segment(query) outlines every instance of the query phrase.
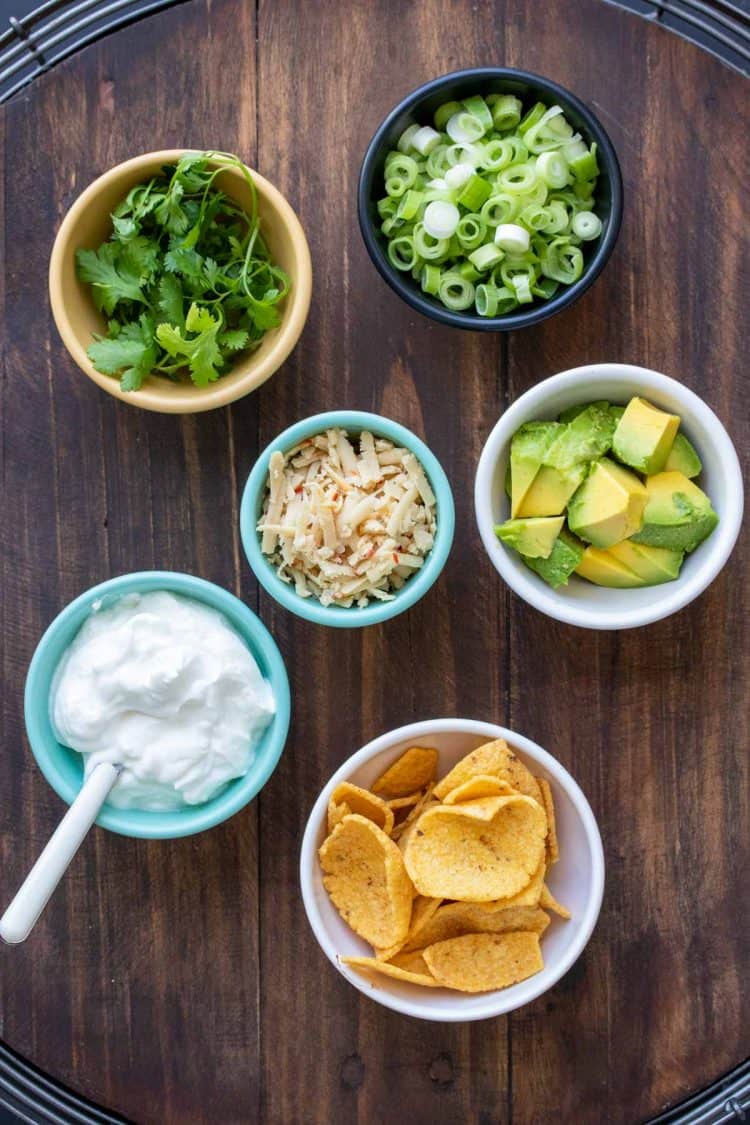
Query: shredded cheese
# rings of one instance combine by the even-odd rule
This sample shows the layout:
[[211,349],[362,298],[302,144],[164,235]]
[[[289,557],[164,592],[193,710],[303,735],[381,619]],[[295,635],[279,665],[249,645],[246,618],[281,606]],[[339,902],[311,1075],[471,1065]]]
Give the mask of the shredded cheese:
[[371,600],[390,601],[408,578],[421,567],[434,542],[436,527],[436,500],[421,464],[411,452],[365,431],[355,438],[336,428],[301,442],[286,454],[274,451],[270,460],[266,499],[258,528],[263,553],[269,556],[282,580],[293,585],[300,597],[317,597],[323,606],[365,607]]

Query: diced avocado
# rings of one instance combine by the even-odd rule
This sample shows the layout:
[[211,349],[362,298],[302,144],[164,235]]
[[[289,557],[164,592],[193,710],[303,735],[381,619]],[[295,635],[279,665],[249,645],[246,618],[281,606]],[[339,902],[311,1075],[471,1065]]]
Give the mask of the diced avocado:
[[536,573],[554,589],[568,584],[569,577],[575,570],[584,554],[585,546],[564,527],[555,541],[551,552],[548,558],[524,558],[525,564]]
[[611,446],[615,423],[607,402],[595,402],[587,406],[573,417],[556,436],[544,455],[544,464],[563,471],[585,462],[595,460],[607,453]]
[[608,458],[603,458],[594,464],[588,476],[570,502],[568,509],[568,520],[571,530],[596,547],[604,549],[632,535],[640,529],[648,494],[645,487],[636,475]]
[[614,588],[629,588],[642,587],[648,584],[644,579],[615,558],[609,550],[603,550],[590,546],[586,550],[576,569],[576,573],[596,585]]
[[713,531],[718,522],[718,517],[705,493],[681,472],[666,471],[647,478],[646,485],[648,498],[644,513],[643,527],[633,537],[633,541],[647,545],[691,552]]
[[638,471],[649,475],[661,472],[671,451],[680,422],[679,416],[662,411],[643,399],[635,396],[627,406],[615,430],[612,442],[613,454],[622,462]]
[[542,466],[524,496],[515,514],[521,518],[540,516],[553,516],[562,514],[568,502],[585,477],[588,466],[582,463],[567,470],[561,470],[547,466]]
[[609,408],[611,416],[614,420],[616,427],[623,415],[625,411],[625,407],[617,405],[611,405]]
[[608,403],[604,400],[591,403],[580,403],[570,407],[560,413],[558,421],[566,424],[572,422],[575,418],[590,407],[598,407],[606,409],[610,408]]
[[564,516],[521,519],[510,519],[495,528],[498,538],[526,557],[547,559],[551,553],[556,539],[564,525]]
[[[521,514],[520,509],[523,500],[539,470],[545,453],[561,427],[557,422],[532,421],[522,425],[512,437],[510,455],[511,481],[511,517]],[[560,514],[558,513],[525,513],[529,514]]]
[[506,494],[510,500],[512,497],[512,473],[510,461],[509,461],[506,472],[504,486]]
[[635,543],[631,540],[625,540],[610,547],[608,553],[640,577],[650,586],[674,580],[678,577],[684,556],[683,552]]
[[683,434],[678,432],[676,436],[671,450],[664,467],[664,471],[675,471],[683,473],[687,478],[696,478],[702,470],[702,465],[699,457],[695,449],[687,437]]

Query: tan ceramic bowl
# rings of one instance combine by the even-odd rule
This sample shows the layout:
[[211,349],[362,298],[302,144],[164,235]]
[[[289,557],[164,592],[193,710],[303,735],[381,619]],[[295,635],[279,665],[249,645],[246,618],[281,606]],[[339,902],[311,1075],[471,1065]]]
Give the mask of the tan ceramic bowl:
[[[310,254],[304,231],[293,209],[276,188],[256,172],[252,173],[257,190],[261,229],[275,263],[285,270],[291,279],[291,289],[282,306],[282,324],[267,333],[258,349],[238,358],[232,371],[207,388],[199,388],[188,382],[179,384],[151,375],[138,392],[121,392],[118,378],[97,372],[85,352],[95,333],[104,333],[106,323],[93,304],[89,286],[76,279],[75,251],[80,248],[96,249],[111,233],[110,213],[132,187],[158,174],[164,164],[176,163],[186,150],[165,150],[140,155],[118,165],[99,177],[81,194],[65,216],[55,240],[50,261],[49,286],[53,316],[65,346],[82,371],[107,392],[128,404],[163,413],[194,413],[224,406],[250,393],[276,372],[296,345],[305,323],[311,298],[312,274]],[[250,205],[250,193],[240,171],[227,169],[215,181],[220,188],[247,209]]]

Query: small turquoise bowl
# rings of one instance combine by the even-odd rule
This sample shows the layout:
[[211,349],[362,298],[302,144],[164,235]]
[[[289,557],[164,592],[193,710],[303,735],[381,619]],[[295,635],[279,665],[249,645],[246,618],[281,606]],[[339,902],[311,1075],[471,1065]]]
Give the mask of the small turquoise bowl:
[[[380,415],[354,411],[335,411],[316,415],[298,422],[280,434],[263,452],[252,469],[243,494],[240,513],[240,535],[249,564],[263,587],[286,609],[313,623],[340,628],[352,628],[378,624],[407,610],[426,594],[443,570],[453,541],[455,518],[453,498],[448,480],[437,459],[423,442],[405,427]],[[322,606],[317,598],[300,598],[293,586],[279,579],[274,566],[262,552],[256,527],[261,514],[266,491],[270,456],[277,450],[283,453],[305,439],[321,433],[331,428],[341,428],[354,435],[364,430],[396,443],[412,452],[421,464],[436,497],[436,535],[433,547],[419,571],[407,580],[391,601],[373,603],[365,607]]]
[[264,733],[248,774],[230,782],[220,794],[206,803],[172,811],[146,811],[116,808],[105,804],[96,824],[124,836],[153,839],[176,838],[195,834],[220,824],[249,803],[259,792],[275,768],[285,743],[290,720],[290,690],[284,663],[272,636],[254,613],[228,591],[198,577],[166,571],[148,571],[116,577],[94,587],[78,597],[57,616],[39,641],[28,671],[25,690],[25,721],[32,752],[45,778],[61,798],[70,804],[80,790],[83,778],[83,756],[56,741],[48,711],[52,681],[60,659],[92,611],[95,601],[109,603],[126,594],[164,590],[197,600],[223,613],[248,647],[272,689],[277,711]]

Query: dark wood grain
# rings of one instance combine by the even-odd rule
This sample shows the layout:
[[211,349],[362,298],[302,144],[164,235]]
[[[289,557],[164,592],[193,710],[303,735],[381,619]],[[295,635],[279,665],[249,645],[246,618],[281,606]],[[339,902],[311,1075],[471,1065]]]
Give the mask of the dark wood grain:
[[[747,171],[748,98],[743,80],[680,39],[597,0],[477,3],[293,3],[289,0],[193,0],[91,47],[35,82],[0,115],[5,169],[0,304],[4,324],[2,394],[0,893],[7,900],[63,810],[32,762],[23,731],[22,696],[26,666],[42,629],[73,595],[111,574],[152,567],[190,570],[238,592],[267,622],[287,659],[294,698],[293,728],[282,762],[258,801],[227,824],[197,839],[151,844],[94,832],[27,945],[0,951],[0,1038],[74,1088],[141,1123],[290,1125],[360,1122],[629,1125],[698,1089],[748,1055],[750,1042],[740,1000],[750,964],[748,867],[747,536],[711,590],[678,617],[633,633],[594,634],[555,624],[511,596],[483,554],[473,522],[472,478],[482,443],[502,409],[533,382],[560,369],[605,358],[644,363],[678,376],[704,396],[726,422],[745,461],[750,451],[750,394],[742,367],[748,303],[748,243],[742,201]],[[513,1017],[460,1027],[425,1024],[389,1013],[348,987],[319,952],[301,908],[297,870],[301,834],[312,802],[335,766],[368,738],[411,719],[455,714],[505,722],[549,748],[579,779],[600,821],[607,855],[607,889],[600,923],[584,956],[557,988]],[[365,143],[386,111],[417,83],[460,65],[524,65],[569,85],[599,112],[622,158],[627,213],[619,246],[602,278],[573,309],[534,330],[499,338],[451,331],[418,317],[381,283],[367,259],[356,226],[354,184]],[[300,345],[280,373],[256,394],[227,410],[182,419],[149,415],[116,403],[78,374],[56,335],[46,303],[46,261],[59,219],[83,186],[106,167],[139,151],[182,144],[236,150],[280,187],[296,207],[310,238],[316,281],[312,311]],[[380,410],[424,435],[448,471],[457,502],[456,544],[442,579],[410,613],[365,632],[322,631],[286,614],[258,589],[238,550],[237,495],[261,446],[293,420],[335,406]]]

